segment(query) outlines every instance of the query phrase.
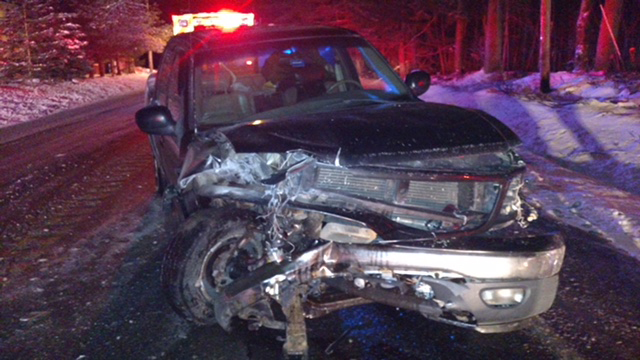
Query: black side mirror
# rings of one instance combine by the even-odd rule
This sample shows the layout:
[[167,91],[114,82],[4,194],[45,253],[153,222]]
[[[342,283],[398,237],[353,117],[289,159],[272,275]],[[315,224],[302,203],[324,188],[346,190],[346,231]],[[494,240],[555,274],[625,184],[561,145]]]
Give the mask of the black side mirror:
[[421,70],[417,70],[408,74],[406,78],[405,82],[410,88],[414,95],[419,96],[423,94],[427,91],[430,86],[431,82],[431,76],[426,72]]
[[168,108],[164,106],[152,105],[144,108],[136,112],[135,116],[137,125],[141,131],[151,135],[175,135],[175,127],[176,123],[173,118]]

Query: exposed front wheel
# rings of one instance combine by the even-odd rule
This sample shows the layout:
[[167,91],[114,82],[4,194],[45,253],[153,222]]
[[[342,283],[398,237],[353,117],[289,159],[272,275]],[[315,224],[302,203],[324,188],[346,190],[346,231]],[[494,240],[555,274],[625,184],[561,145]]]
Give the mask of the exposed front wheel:
[[201,325],[216,324],[214,305],[222,289],[235,280],[247,274],[253,269],[261,265],[262,247],[258,223],[254,212],[233,208],[200,210],[187,219],[176,237],[169,246],[165,255],[162,268],[162,276],[163,286],[169,301],[176,311],[188,320]]

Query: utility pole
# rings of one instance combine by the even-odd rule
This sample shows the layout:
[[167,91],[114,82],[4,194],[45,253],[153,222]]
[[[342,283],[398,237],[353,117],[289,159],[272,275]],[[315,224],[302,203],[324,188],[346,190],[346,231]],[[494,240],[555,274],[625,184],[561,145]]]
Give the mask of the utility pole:
[[[148,52],[148,57],[149,73],[152,73],[154,69],[153,56],[153,52],[154,51],[150,50]],[[149,0],[146,0],[147,11],[147,15],[150,19],[150,7]]]

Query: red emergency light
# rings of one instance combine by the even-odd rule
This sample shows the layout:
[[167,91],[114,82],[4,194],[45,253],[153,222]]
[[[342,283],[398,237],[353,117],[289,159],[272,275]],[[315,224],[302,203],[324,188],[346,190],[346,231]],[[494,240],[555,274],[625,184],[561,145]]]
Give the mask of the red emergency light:
[[191,32],[200,27],[209,28],[215,28],[225,32],[230,32],[235,30],[241,26],[253,26],[255,23],[255,17],[253,13],[241,13],[228,10],[221,10],[221,11],[210,13],[203,13],[172,15],[173,25],[173,31],[174,35]]

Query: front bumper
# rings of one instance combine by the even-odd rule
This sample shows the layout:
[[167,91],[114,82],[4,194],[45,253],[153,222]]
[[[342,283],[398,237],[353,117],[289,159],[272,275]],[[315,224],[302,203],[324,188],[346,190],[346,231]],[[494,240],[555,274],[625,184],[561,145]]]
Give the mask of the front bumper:
[[[331,304],[311,303],[306,312],[307,317],[315,317],[346,307],[360,304],[368,300],[419,312],[428,318],[486,332],[498,332],[514,330],[522,321],[545,311],[553,304],[558,283],[558,274],[562,265],[565,249],[561,235],[549,232],[542,221],[542,226],[538,225],[525,230],[512,228],[482,236],[450,240],[447,245],[363,245],[329,242],[306,252],[292,260],[268,264],[258,269],[249,277],[234,282],[225,289],[226,314],[233,316],[265,295],[276,299],[292,285],[324,283],[363,301],[344,301]],[[522,299],[517,305],[508,307],[493,307],[486,304],[479,295],[484,289],[516,288],[524,290]],[[419,278],[421,283],[429,285],[434,291],[431,297],[417,296],[416,291],[402,282],[409,278]]]

